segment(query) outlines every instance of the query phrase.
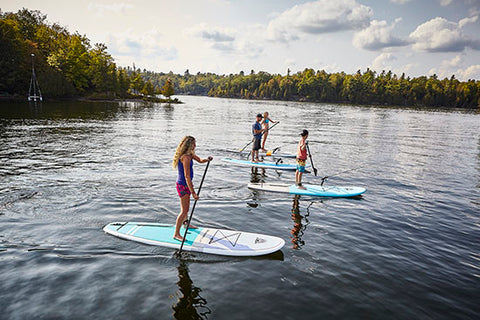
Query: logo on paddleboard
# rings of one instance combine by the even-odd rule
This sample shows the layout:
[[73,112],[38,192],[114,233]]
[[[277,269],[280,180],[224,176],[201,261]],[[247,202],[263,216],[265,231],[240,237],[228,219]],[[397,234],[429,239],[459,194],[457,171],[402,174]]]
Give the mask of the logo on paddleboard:
[[255,241],[255,244],[264,243],[266,242],[266,240],[262,238],[258,238],[258,236]]

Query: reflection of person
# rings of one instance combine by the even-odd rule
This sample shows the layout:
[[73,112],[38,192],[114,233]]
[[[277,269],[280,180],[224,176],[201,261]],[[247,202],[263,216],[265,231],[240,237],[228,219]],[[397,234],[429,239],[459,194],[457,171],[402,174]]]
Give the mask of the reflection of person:
[[[177,192],[180,198],[181,210],[176,220],[176,225],[174,239],[181,241],[183,241],[183,238],[180,234],[180,228],[182,224],[186,224],[187,222],[190,203],[190,194],[197,201],[199,198],[194,189],[192,180],[193,178],[193,160],[194,160],[200,163],[204,163],[212,160],[214,158],[210,157],[203,159],[199,158],[195,153],[196,142],[194,137],[190,136],[185,136],[179,144],[176,150],[172,163],[172,168],[178,168],[178,175],[176,183]],[[190,228],[194,229],[195,227],[190,224]]]
[[207,306],[207,300],[200,296],[201,289],[193,285],[193,282],[189,276],[187,266],[185,262],[181,261],[178,267],[178,274],[179,280],[177,283],[179,290],[178,294],[179,298],[178,302],[172,308],[174,311],[174,319],[207,319],[207,314],[211,314],[211,310]]
[[257,114],[256,118],[256,122],[252,125],[253,142],[252,153],[252,160],[253,162],[257,162],[259,161],[259,157],[258,153],[261,146],[262,133],[265,131],[262,127],[260,122],[261,122],[263,117],[262,114]]
[[302,133],[300,134],[302,137],[299,142],[297,150],[297,167],[295,176],[297,188],[304,189],[305,191],[306,188],[302,186],[302,176],[305,171],[305,165],[307,158],[307,151],[306,140],[308,137],[308,130],[304,129]]
[[292,208],[291,213],[291,217],[294,222],[294,225],[291,231],[292,236],[291,241],[293,245],[292,249],[300,249],[300,247],[304,245],[304,241],[301,240],[300,232],[305,228],[302,225],[302,218],[304,218],[300,215],[299,202],[299,197],[300,196],[296,195],[293,200]]
[[261,150],[265,152],[266,152],[265,145],[268,135],[269,125],[270,122],[275,123],[277,123],[276,122],[269,118],[269,113],[267,112],[265,112],[263,116],[262,126],[264,130],[264,132],[261,146]]

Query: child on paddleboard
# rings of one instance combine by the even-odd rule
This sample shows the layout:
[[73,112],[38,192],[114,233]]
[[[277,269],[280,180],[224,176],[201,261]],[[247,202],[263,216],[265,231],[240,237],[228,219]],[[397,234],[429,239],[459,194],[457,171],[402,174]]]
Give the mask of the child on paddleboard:
[[298,144],[296,161],[297,159],[297,165],[295,177],[298,188],[301,189],[305,190],[306,189],[302,184],[302,176],[305,171],[305,167],[307,158],[307,147],[306,142],[309,132],[305,128],[301,134],[301,138]]
[[269,118],[269,114],[270,113],[266,112],[263,115],[263,120],[261,123],[264,130],[264,132],[262,142],[261,149],[263,152],[267,152],[267,150],[265,148],[265,143],[267,139],[268,135],[269,125],[270,121],[272,123],[278,123]]
[[[189,208],[190,206],[190,195],[196,200],[200,199],[195,191],[192,180],[193,178],[193,160],[194,160],[200,163],[204,163],[212,160],[213,159],[210,155],[207,159],[202,159],[195,154],[196,141],[194,137],[190,136],[185,136],[178,145],[172,163],[173,169],[178,168],[178,175],[176,183],[176,187],[178,195],[180,198],[180,202],[181,210],[176,220],[176,224],[174,238],[179,241],[183,241],[183,237],[180,234],[180,229],[182,224],[187,224]],[[190,228],[195,229],[197,228],[190,224]]]
[[259,112],[256,117],[256,121],[252,126],[253,141],[252,154],[252,162],[260,162],[258,153],[261,146],[262,133],[266,130],[262,129],[261,123],[263,116]]

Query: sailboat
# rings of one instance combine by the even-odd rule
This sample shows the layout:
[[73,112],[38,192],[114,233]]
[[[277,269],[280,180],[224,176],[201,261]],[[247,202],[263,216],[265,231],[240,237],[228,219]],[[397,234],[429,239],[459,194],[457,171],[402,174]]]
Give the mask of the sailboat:
[[36,102],[38,101],[42,101],[42,96],[41,92],[36,76],[34,64],[34,60],[35,54],[31,53],[32,61],[32,76],[31,78],[29,92],[28,101],[32,101]]

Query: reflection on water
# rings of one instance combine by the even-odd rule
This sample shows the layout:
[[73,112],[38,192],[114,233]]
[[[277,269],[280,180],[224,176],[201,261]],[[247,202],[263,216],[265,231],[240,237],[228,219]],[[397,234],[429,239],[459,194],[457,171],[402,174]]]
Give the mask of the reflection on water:
[[[407,319],[478,318],[479,241],[480,169],[480,114],[460,112],[426,111],[267,101],[251,101],[194,97],[181,97],[185,104],[172,106],[126,102],[120,103],[45,102],[38,105],[0,103],[0,319],[88,319],[92,318],[151,319],[192,318],[244,319],[252,315],[259,319],[340,319],[356,317]],[[195,215],[203,225],[279,236],[289,243],[280,251],[266,257],[244,258],[201,256],[200,260],[183,259],[185,264],[171,259],[172,249],[146,246],[105,235],[102,229],[105,224],[115,221],[149,221],[172,223],[178,213],[178,198],[174,186],[176,173],[171,167],[171,159],[179,140],[186,135],[196,136],[199,153],[214,156]],[[320,184],[321,175],[330,175],[329,185],[364,186],[369,189],[363,199],[322,199],[322,205],[308,205],[310,198],[277,193],[250,191],[247,182],[293,184],[294,172],[233,166],[217,161],[226,155],[224,149],[241,148],[251,139],[251,116],[268,109],[281,122],[268,138],[269,144],[282,147],[284,153],[296,151],[298,126],[307,127],[311,133],[310,149],[320,176],[305,175],[305,183]],[[201,177],[195,176],[194,184],[197,188]]]
[[265,181],[266,175],[266,171],[264,168],[252,167],[251,168],[251,177],[250,182],[253,183],[264,183]]
[[175,319],[207,319],[207,315],[211,314],[211,310],[207,306],[207,300],[200,295],[202,290],[194,285],[189,275],[187,263],[181,259],[178,268],[178,280],[177,284],[179,289],[175,295],[178,297],[178,302],[171,307],[174,311],[173,315]]
[[[295,195],[292,201],[291,217],[294,223],[293,227],[291,230],[291,240],[293,249],[301,249],[305,242],[302,238],[309,223],[309,220],[306,218],[310,215],[308,207],[307,209],[307,213],[304,217],[300,214],[300,210],[299,201],[300,197],[299,195]],[[302,223],[302,221],[305,217],[305,224]]]

